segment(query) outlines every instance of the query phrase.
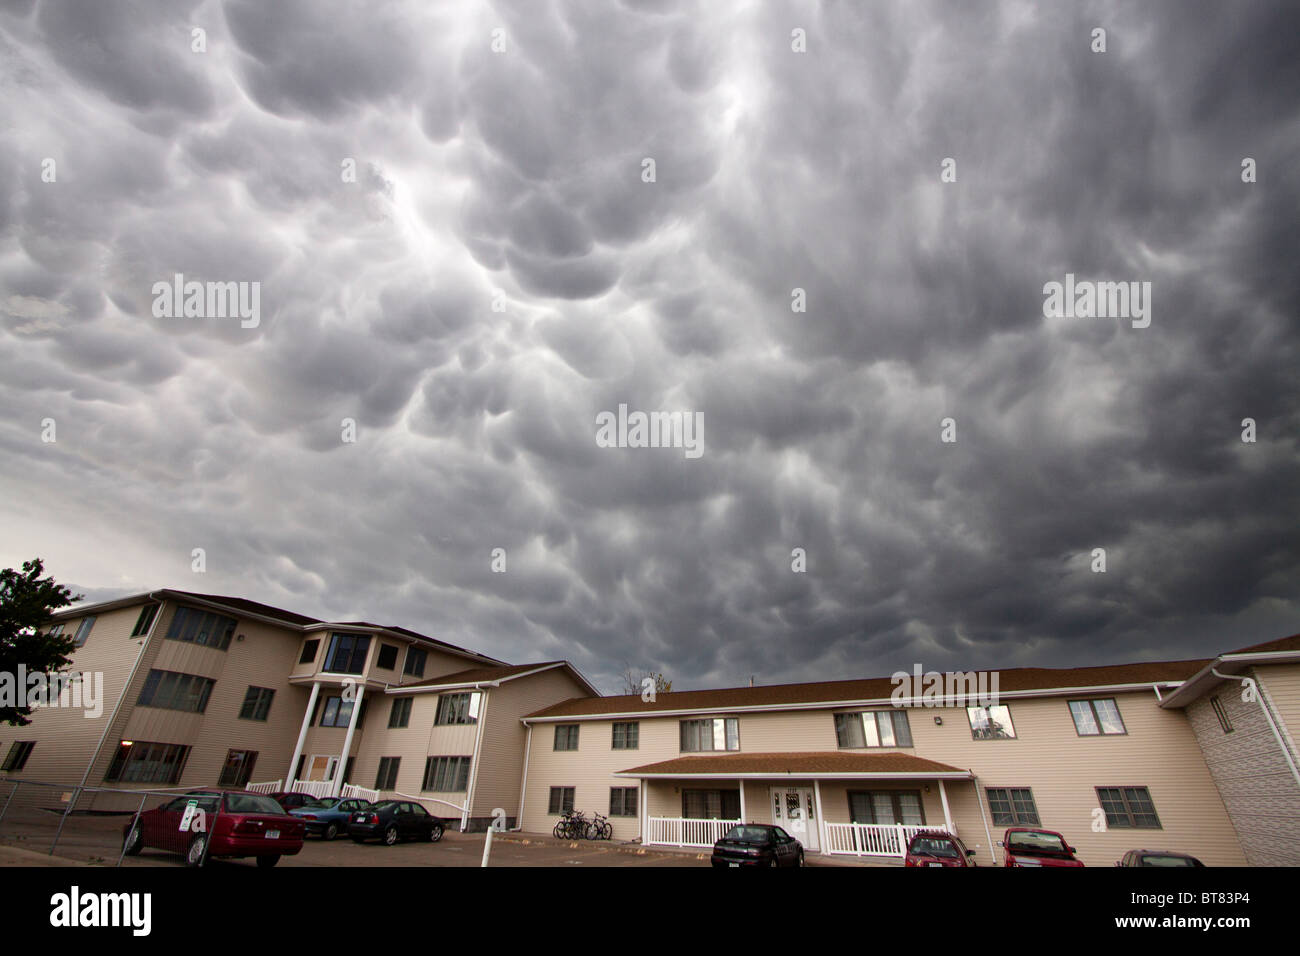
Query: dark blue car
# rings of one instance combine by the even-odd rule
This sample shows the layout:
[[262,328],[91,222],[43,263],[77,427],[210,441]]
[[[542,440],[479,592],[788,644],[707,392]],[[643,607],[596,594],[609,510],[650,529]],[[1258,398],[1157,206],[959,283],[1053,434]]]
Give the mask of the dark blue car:
[[356,798],[325,797],[317,799],[289,811],[291,815],[305,821],[308,833],[320,836],[326,840],[332,840],[341,832],[346,832],[349,820],[352,814],[369,808],[372,804],[367,800]]

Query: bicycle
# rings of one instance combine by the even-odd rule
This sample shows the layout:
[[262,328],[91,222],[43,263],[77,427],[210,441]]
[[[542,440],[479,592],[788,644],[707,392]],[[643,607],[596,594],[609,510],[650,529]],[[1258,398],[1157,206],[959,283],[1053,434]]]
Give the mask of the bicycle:
[[584,834],[585,838],[591,840],[610,840],[612,836],[612,826],[604,816],[595,813],[592,820],[586,823]]
[[556,823],[553,833],[556,838],[573,840],[582,838],[585,832],[587,822],[582,812],[570,810],[563,813],[561,820]]

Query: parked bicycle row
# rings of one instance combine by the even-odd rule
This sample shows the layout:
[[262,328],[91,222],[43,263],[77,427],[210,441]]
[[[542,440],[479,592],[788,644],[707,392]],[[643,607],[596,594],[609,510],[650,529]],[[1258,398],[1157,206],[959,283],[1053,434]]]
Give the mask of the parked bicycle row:
[[566,811],[555,825],[553,832],[555,837],[563,839],[611,840],[612,836],[612,827],[607,818],[598,813],[593,814],[593,819],[587,819],[582,811]]

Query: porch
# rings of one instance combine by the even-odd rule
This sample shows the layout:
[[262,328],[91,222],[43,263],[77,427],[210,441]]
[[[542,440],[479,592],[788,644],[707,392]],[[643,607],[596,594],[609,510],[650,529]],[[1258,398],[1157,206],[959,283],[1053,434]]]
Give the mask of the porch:
[[615,775],[639,781],[642,843],[647,846],[709,849],[733,826],[742,822],[777,825],[799,841],[810,854],[901,861],[912,836],[922,830],[942,830],[959,836],[955,808],[960,808],[966,821],[991,842],[987,828],[969,817],[978,804],[970,772],[907,754],[849,752],[822,753],[692,755],[624,771]]

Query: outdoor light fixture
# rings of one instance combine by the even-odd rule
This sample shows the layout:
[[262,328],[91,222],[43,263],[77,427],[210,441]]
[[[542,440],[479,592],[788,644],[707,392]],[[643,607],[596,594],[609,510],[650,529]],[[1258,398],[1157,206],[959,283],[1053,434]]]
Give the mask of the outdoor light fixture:
[[934,723],[937,725],[942,725],[942,717],[937,715],[934,718]]

